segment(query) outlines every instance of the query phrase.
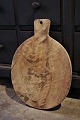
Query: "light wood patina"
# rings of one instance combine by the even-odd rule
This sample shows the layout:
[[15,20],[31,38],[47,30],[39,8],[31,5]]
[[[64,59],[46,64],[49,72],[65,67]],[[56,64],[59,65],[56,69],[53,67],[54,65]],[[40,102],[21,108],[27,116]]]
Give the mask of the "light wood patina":
[[11,73],[13,86],[17,94],[24,102],[30,106],[40,109],[48,109],[56,106],[59,105],[66,96],[67,95],[70,88],[72,75],[72,71],[71,62],[69,56],[67,52],[62,45],[55,40],[49,36],[50,22],[50,20],[46,19],[38,19],[34,21],[34,36],[33,36],[25,41],[19,46],[14,55],[12,63],[12,68]]

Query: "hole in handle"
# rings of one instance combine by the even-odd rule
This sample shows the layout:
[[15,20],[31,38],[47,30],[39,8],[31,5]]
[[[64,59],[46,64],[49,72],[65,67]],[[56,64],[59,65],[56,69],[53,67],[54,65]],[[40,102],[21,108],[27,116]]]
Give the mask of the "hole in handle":
[[43,24],[42,20],[41,22],[40,20],[40,24]]

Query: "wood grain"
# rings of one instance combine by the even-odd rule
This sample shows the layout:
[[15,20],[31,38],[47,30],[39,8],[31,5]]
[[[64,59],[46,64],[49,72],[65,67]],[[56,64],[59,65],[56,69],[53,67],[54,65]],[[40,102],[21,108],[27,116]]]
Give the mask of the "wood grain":
[[50,22],[50,20],[46,19],[38,19],[34,21],[34,36],[28,39],[19,46],[14,55],[12,63],[12,68],[11,73],[13,86],[17,94],[24,102],[30,106],[40,109],[48,109],[56,106],[59,105],[66,96],[67,95],[70,88],[72,75],[72,71],[71,62],[68,54],[61,44],[49,36]]

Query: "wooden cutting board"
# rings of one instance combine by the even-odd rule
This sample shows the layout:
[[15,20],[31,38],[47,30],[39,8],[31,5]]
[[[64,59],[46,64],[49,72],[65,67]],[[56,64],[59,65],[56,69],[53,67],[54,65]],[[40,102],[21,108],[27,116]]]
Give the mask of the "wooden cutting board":
[[49,36],[50,22],[50,20],[48,19],[38,19],[34,21],[34,36],[31,37],[25,41],[19,46],[14,55],[12,63],[12,68],[11,73],[13,86],[15,91],[20,98],[27,104],[32,107],[40,109],[48,109],[56,106],[59,105],[66,96],[68,93],[70,88],[72,76],[72,71],[71,62],[69,56],[67,52],[62,45],[55,40]]

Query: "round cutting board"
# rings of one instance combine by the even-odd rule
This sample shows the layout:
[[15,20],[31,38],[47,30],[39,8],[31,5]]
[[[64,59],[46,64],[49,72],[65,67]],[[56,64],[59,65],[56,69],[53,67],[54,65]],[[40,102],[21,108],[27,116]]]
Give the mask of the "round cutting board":
[[12,81],[14,89],[19,97],[27,104],[32,107],[40,109],[48,109],[56,106],[59,105],[66,96],[67,95],[70,88],[72,75],[72,71],[71,62],[69,56],[67,52],[62,45],[55,40],[49,36],[50,20],[48,19],[38,19],[34,21],[34,36],[31,37],[25,41],[19,46],[14,55],[12,63],[12,67],[11,71]]

